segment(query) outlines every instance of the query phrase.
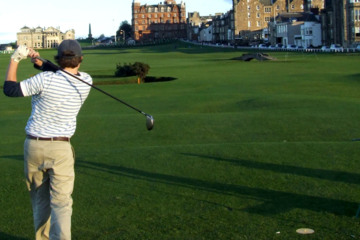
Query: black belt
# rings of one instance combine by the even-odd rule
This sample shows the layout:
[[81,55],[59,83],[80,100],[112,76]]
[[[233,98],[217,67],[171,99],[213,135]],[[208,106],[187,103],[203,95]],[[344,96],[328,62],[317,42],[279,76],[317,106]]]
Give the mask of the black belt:
[[25,136],[29,139],[37,140],[46,141],[65,141],[70,142],[70,138],[66,137],[55,137],[47,138],[41,137],[37,137],[29,135]]

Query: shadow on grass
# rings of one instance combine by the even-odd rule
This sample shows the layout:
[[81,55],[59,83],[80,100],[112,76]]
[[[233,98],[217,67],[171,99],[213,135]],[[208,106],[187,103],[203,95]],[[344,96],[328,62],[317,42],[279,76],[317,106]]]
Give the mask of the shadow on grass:
[[277,164],[260,162],[238,159],[230,159],[218,157],[189,153],[183,153],[183,155],[192,157],[196,157],[214,160],[214,161],[225,162],[231,163],[235,165],[252,169],[258,169],[271,171],[281,173],[289,173],[295,175],[303,176],[322,179],[338,182],[350,183],[355,184],[360,184],[360,175],[352,173],[346,172],[329,170],[317,169],[306,168],[302,167],[281,165]]
[[353,75],[349,75],[348,77],[350,80],[360,82],[360,74],[351,74]]
[[137,169],[120,166],[110,165],[104,163],[100,163],[81,161],[77,161],[76,165],[82,168],[86,168],[120,176],[152,182],[171,185],[180,187],[184,187],[196,190],[212,192],[219,194],[255,199],[264,202],[257,206],[243,210],[245,211],[262,215],[272,215],[290,211],[297,208],[320,212],[329,212],[337,215],[354,216],[354,209],[357,209],[358,203],[351,202],[342,200],[330,199],[322,197],[303,195],[304,194],[290,193],[281,191],[271,190],[260,188],[254,188],[243,186],[214,182],[191,178],[151,172]]
[[4,233],[0,232],[0,239],[7,240],[29,240],[29,239],[21,237],[14,236]]
[[[105,85],[124,84],[137,83],[137,78],[135,75],[133,79],[129,79],[129,77],[125,78],[119,77],[117,77],[113,75],[93,75],[91,76],[95,79],[113,79],[109,81],[98,81],[94,82],[94,85]],[[171,77],[160,77],[152,76],[149,76],[145,77],[144,83],[165,82],[177,80],[177,78]]]

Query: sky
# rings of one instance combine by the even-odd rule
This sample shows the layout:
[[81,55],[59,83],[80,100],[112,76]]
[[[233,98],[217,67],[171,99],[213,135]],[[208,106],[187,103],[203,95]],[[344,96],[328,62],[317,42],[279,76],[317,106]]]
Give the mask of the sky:
[[[131,24],[131,8],[133,0],[103,0],[99,1],[79,0],[66,0],[58,1],[40,0],[30,2],[27,0],[18,0],[16,3],[6,0],[1,2],[0,15],[0,44],[8,43],[16,41],[16,34],[22,27],[26,26],[30,28],[42,27],[43,28],[51,27],[60,28],[61,32],[66,32],[67,30],[74,29],[76,38],[87,38],[89,31],[89,25],[90,23],[93,37],[99,37],[102,33],[106,36],[114,35],[122,21],[126,20]],[[232,9],[232,0],[183,0],[186,4],[186,9],[187,13],[196,11],[204,16],[221,12],[224,13]],[[140,0],[140,4],[157,4],[165,0]],[[179,5],[182,0],[175,0]]]

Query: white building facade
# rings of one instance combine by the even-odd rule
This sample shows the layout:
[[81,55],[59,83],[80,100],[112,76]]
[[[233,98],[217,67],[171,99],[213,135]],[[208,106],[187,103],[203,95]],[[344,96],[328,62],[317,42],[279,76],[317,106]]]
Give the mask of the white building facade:
[[24,26],[17,35],[17,45],[25,45],[36,49],[43,48],[47,49],[48,48],[55,48],[64,40],[71,39],[75,39],[75,32],[73,29],[65,32],[65,33],[61,32],[59,28],[50,27],[46,29],[39,27],[31,29],[31,28]]
[[212,42],[213,40],[213,27],[211,24],[210,26],[201,30],[199,36],[199,42]]

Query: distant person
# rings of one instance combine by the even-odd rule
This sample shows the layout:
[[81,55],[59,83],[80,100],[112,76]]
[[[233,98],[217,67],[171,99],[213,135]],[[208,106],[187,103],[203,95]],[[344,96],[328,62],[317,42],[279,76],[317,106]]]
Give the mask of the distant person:
[[[74,185],[74,153],[70,141],[76,129],[76,119],[79,111],[91,90],[89,86],[67,75],[48,63],[44,63],[38,59],[39,53],[23,45],[18,47],[11,57],[4,86],[4,94],[10,97],[23,97],[32,96],[32,112],[25,129],[26,133],[24,148],[24,154],[26,183],[30,193],[32,203],[36,240],[49,239],[54,240],[59,239],[66,240],[71,239],[72,194]],[[79,77],[90,84],[92,84],[91,76],[78,70],[83,59],[81,46],[74,40],[65,40],[59,45],[57,55],[55,59],[62,69]],[[17,83],[17,73],[19,62],[29,56],[36,67],[44,72]]]

